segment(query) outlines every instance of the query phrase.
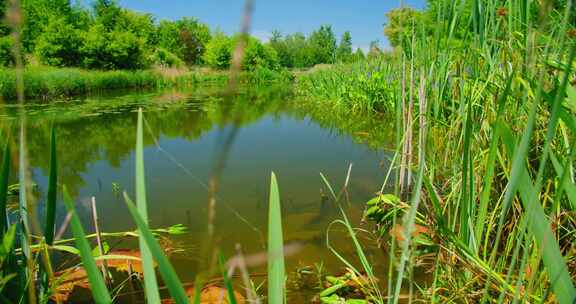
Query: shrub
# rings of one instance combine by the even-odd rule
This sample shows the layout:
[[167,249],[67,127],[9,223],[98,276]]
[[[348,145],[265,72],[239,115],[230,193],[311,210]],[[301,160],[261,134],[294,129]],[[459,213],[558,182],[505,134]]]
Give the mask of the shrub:
[[276,52],[271,46],[262,44],[257,38],[250,37],[247,44],[242,64],[242,68],[245,70],[253,70],[259,67],[274,70],[279,68],[279,61],[278,56]]
[[3,36],[5,37],[0,37],[0,66],[10,66],[14,64],[14,59],[12,51],[13,44],[13,40],[11,36]]
[[56,19],[52,19],[46,29],[37,40],[36,45],[36,54],[39,60],[44,64],[52,66],[77,66],[81,64],[82,58],[80,51],[80,47],[82,44],[82,40],[81,35],[77,29],[64,18],[58,18]]
[[163,48],[157,48],[150,57],[149,61],[154,65],[166,67],[174,67],[179,68],[185,65],[184,61],[177,56],[171,52]]
[[214,36],[206,46],[206,50],[203,56],[204,62],[209,66],[216,69],[224,69],[229,67],[232,56],[232,41],[229,37],[222,33],[218,33],[214,35]]
[[106,28],[101,24],[94,24],[87,33],[81,50],[84,55],[84,60],[83,65],[88,68],[111,69],[136,69],[146,67],[147,63],[145,53],[146,46],[143,38],[137,36],[133,33],[115,29],[111,31],[106,31]]

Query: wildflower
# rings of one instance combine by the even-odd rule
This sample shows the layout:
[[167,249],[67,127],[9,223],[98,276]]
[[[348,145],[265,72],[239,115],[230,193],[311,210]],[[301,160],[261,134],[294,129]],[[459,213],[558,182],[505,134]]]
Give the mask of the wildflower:
[[500,17],[506,17],[507,15],[507,9],[503,7],[501,7],[497,9],[497,15]]

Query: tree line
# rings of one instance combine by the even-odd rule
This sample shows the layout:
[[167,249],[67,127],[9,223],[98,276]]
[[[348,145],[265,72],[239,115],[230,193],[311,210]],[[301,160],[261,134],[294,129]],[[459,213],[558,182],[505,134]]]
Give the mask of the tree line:
[[[60,67],[78,67],[90,69],[141,69],[155,66],[179,67],[203,65],[218,69],[227,68],[230,64],[233,50],[240,37],[236,35],[229,36],[221,32],[211,30],[207,25],[192,17],[185,17],[178,20],[156,20],[152,14],[136,12],[119,6],[116,0],[94,0],[90,6],[71,4],[69,0],[21,0],[23,22],[21,32],[22,54],[27,64],[37,64]],[[242,66],[245,70],[260,67],[272,69],[283,67],[305,68],[318,64],[329,64],[339,62],[348,62],[365,57],[361,50],[353,51],[350,32],[345,32],[338,43],[332,28],[326,24],[306,37],[302,32],[283,36],[276,30],[269,42],[264,43],[253,37],[249,37]],[[14,43],[10,28],[4,21],[0,26],[0,66],[14,66],[14,59],[12,53]],[[3,16],[7,12],[8,0],[0,0],[0,12]]]

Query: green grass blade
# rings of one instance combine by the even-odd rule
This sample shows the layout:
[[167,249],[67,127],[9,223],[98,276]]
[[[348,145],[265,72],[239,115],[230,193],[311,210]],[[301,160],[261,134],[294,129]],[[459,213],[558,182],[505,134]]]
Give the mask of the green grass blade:
[[220,252],[219,257],[219,265],[221,269],[223,278],[224,285],[228,294],[229,304],[236,304],[237,302],[236,297],[235,299],[234,291],[231,280],[230,279],[228,275],[228,273],[225,267],[224,258],[222,254]]
[[57,193],[57,168],[56,145],[56,140],[55,129],[53,125],[51,132],[50,156],[49,173],[49,181],[47,198],[46,205],[46,217],[45,236],[46,242],[49,246],[53,244],[55,224],[56,205]]
[[268,297],[269,303],[285,303],[285,270],[283,248],[283,242],[282,221],[280,199],[278,186],[275,174],[272,171],[271,176],[269,206],[268,229],[268,279],[269,283],[268,290]]
[[79,250],[83,266],[86,271],[90,285],[94,301],[99,304],[104,303],[112,303],[110,296],[100,271],[93,257],[91,248],[85,236],[85,233],[80,220],[75,210],[74,203],[70,197],[65,187],[63,187],[63,192],[64,202],[68,211],[72,215],[70,224],[75,238],[75,243],[78,250]]
[[[136,148],[135,172],[136,194],[136,200],[138,211],[144,222],[148,223],[145,177],[143,153],[143,120],[142,109],[139,109],[138,114]],[[160,302],[160,298],[152,256],[146,242],[141,238],[139,238],[139,244],[142,260],[144,275],[144,284],[146,297],[149,303],[156,303]]]
[[[565,261],[562,255],[556,238],[551,229],[551,224],[545,214],[527,169],[525,164],[523,162],[514,165],[519,165],[518,174],[519,194],[529,221],[529,230],[535,239],[541,253],[544,264],[548,271],[552,288],[560,303],[571,303],[576,297],[576,290],[573,284]],[[503,140],[506,145],[509,154],[513,155],[519,151],[514,151],[513,136],[509,128],[504,128],[504,133]]]
[[10,171],[11,159],[10,151],[8,143],[6,143],[3,153],[3,158],[0,176],[0,240],[6,230],[7,224],[7,216],[6,211],[7,195]]
[[325,176],[321,173],[320,174],[321,178],[327,187],[335,202],[339,201],[338,200],[338,198],[333,189],[331,185]]
[[132,217],[135,222],[140,233],[140,238],[144,239],[153,257],[156,261],[160,272],[165,283],[166,284],[171,295],[177,304],[185,304],[189,303],[188,296],[187,296],[182,284],[169,260],[154,237],[147,224],[142,218],[135,206],[126,193],[124,193],[125,202],[129,210]]
[[[568,175],[568,167],[573,160],[569,159],[563,168],[554,153],[551,153],[550,157],[558,177],[560,177],[560,182],[562,186],[565,193],[570,203],[570,208],[574,211],[576,211],[576,185],[569,180]],[[572,153],[570,154],[574,154],[574,147]]]

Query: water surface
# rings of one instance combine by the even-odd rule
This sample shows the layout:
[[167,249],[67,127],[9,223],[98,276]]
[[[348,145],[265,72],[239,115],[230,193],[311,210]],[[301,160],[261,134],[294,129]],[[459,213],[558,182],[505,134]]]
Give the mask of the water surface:
[[[102,231],[134,230],[134,225],[121,198],[120,191],[134,195],[134,152],[137,109],[143,108],[145,120],[145,161],[150,224],[156,228],[182,224],[189,228],[186,234],[169,238],[173,248],[183,249],[170,255],[183,281],[191,282],[204,265],[199,260],[202,243],[207,234],[208,218],[208,186],[211,175],[217,182],[215,229],[215,243],[229,256],[235,253],[235,244],[240,244],[246,255],[265,251],[269,178],[272,171],[277,174],[280,187],[285,243],[297,244],[300,249],[286,259],[291,302],[308,299],[314,291],[315,278],[308,284],[302,279],[303,269],[313,270],[321,264],[323,270],[334,273],[342,271],[343,265],[328,249],[326,239],[327,225],[341,216],[319,174],[326,175],[337,191],[343,185],[348,167],[352,164],[349,186],[342,203],[352,221],[358,225],[365,202],[379,190],[387,172],[390,155],[384,150],[394,139],[390,122],[378,117],[358,117],[319,105],[297,102],[286,88],[253,91],[245,88],[238,96],[227,98],[216,88],[195,88],[187,91],[135,92],[45,104],[39,103],[27,105],[28,127],[28,144],[33,178],[38,185],[39,197],[45,197],[48,168],[48,150],[51,124],[56,127],[58,142],[59,182],[67,187],[77,203],[87,231],[93,231],[89,209],[90,197],[96,198]],[[0,112],[2,134],[7,134],[10,124],[14,132],[18,118],[16,107],[7,105]],[[355,262],[353,249],[345,234],[334,230],[330,238],[332,244]],[[377,264],[383,264],[383,254],[378,250],[368,246],[369,257]],[[256,282],[263,281],[266,265],[250,268]],[[135,242],[122,240],[108,240],[113,248],[130,248]],[[61,203],[58,209],[58,222],[62,222],[67,212]],[[43,214],[41,200],[39,214]]]

